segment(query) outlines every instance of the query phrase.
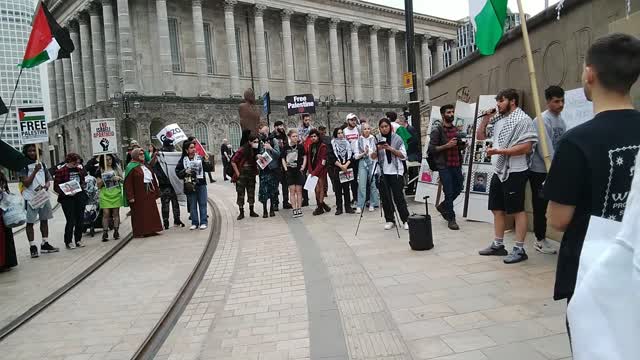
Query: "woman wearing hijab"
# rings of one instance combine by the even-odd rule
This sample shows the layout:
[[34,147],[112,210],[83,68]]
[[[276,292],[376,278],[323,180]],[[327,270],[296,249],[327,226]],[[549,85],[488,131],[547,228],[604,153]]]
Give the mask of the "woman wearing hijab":
[[362,135],[353,144],[354,158],[358,160],[358,169],[353,169],[358,172],[357,180],[358,186],[358,193],[356,213],[361,213],[364,208],[368,190],[370,193],[370,202],[369,211],[373,212],[375,208],[379,206],[379,196],[378,189],[376,185],[375,176],[372,172],[377,158],[376,138],[371,133],[371,126],[367,123],[363,123],[361,126]]
[[190,230],[194,230],[198,229],[203,230],[207,229],[208,223],[207,206],[207,183],[204,175],[211,167],[208,157],[203,158],[196,153],[196,144],[188,141],[183,144],[182,155],[176,166],[175,170],[177,177],[187,182],[191,182],[194,190],[186,195],[189,200],[191,219],[191,225]]
[[72,240],[75,240],[75,248],[84,247],[82,240],[84,212],[88,197],[84,190],[86,187],[85,178],[87,174],[81,165],[81,160],[79,155],[75,153],[70,153],[66,155],[65,164],[56,171],[54,178],[54,189],[58,196],[58,201],[61,205],[66,221],[64,236],[65,245],[67,249],[75,249],[72,245]]
[[409,214],[403,192],[403,180],[404,168],[402,162],[407,156],[402,138],[393,132],[390,120],[386,118],[382,118],[379,122],[380,137],[378,140],[377,149],[378,167],[382,174],[380,180],[380,184],[379,189],[386,222],[385,226],[385,230],[393,229],[396,225],[394,212],[397,207],[404,229],[408,231],[408,226],[407,221]]
[[341,215],[343,212],[343,203],[344,205],[344,211],[349,214],[354,212],[351,207],[350,196],[350,182],[341,182],[340,177],[340,172],[347,172],[351,166],[352,154],[352,150],[351,145],[348,140],[344,137],[344,132],[342,126],[334,129],[333,134],[333,138],[331,143],[333,151],[329,157],[329,164],[331,165],[329,169],[331,179],[336,197],[336,210],[335,215]]
[[238,149],[231,159],[231,164],[233,168],[234,172],[231,182],[236,184],[237,200],[237,204],[239,208],[239,214],[236,220],[241,220],[245,217],[244,213],[245,191],[247,196],[247,200],[249,204],[250,217],[260,217],[254,210],[255,198],[255,190],[257,170],[256,157],[256,153],[259,146],[259,141],[256,135],[249,134],[245,143]]
[[[18,265],[13,233],[12,229],[6,226],[4,222],[4,211],[0,208],[0,273],[3,272],[8,271],[13,267]],[[3,172],[0,172],[0,201],[4,195],[9,193],[8,182]]]
[[315,191],[317,206],[312,215],[320,215],[326,212],[330,212],[331,208],[326,204],[324,202],[324,185],[326,181],[327,169],[327,147],[321,140],[320,132],[316,129],[312,129],[309,133],[310,144],[308,154],[308,171],[310,176],[314,176],[318,178]]
[[123,198],[123,191],[122,187],[123,175],[122,171],[111,154],[99,156],[100,171],[98,184],[99,190],[99,205],[102,210],[102,216],[103,232],[102,241],[108,241],[108,232],[112,220],[113,226],[113,240],[119,239],[119,227],[120,221],[119,210],[124,205]]
[[131,161],[127,166],[125,173],[124,189],[126,194],[126,198],[131,210],[131,218],[133,234],[134,237],[146,237],[156,235],[163,230],[162,225],[156,202],[159,195],[159,189],[157,181],[151,170],[144,164],[145,158],[144,151],[140,148],[135,148],[131,154]]

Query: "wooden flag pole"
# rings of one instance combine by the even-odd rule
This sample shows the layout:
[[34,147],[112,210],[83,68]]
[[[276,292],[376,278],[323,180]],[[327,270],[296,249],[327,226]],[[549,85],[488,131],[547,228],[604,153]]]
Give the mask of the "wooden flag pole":
[[527,28],[525,15],[523,9],[522,0],[517,0],[522,31],[530,78],[530,82],[536,117],[537,117],[537,125],[539,137],[539,143],[542,148],[543,157],[546,169],[548,171],[551,165],[551,158],[548,150],[547,139],[544,123],[541,113],[541,108],[535,70],[529,37]]
[[37,142],[35,145],[36,159],[36,161],[39,162],[40,160],[39,148],[39,144]]

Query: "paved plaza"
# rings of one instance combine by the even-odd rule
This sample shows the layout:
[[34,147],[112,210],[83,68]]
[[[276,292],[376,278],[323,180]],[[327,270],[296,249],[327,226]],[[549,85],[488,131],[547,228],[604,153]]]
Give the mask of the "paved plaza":
[[[526,360],[569,359],[571,355],[564,323],[566,304],[551,300],[556,256],[539,254],[531,248],[529,261],[507,267],[499,258],[477,256],[477,250],[487,245],[493,231],[489,224],[460,221],[461,231],[449,231],[441,218],[433,219],[435,249],[416,253],[408,247],[408,231],[384,231],[379,211],[364,214],[358,236],[354,236],[358,215],[333,215],[311,216],[312,208],[306,208],[304,218],[292,219],[289,211],[280,211],[274,219],[248,218],[238,222],[233,184],[219,182],[209,185],[209,195],[221,217],[220,237],[215,252],[201,283],[155,358],[161,360],[214,359],[357,359]],[[156,238],[134,239],[102,267],[43,312],[0,342],[0,352],[12,359],[129,359],[168,307],[202,253],[210,232],[172,228]],[[7,274],[0,274],[2,290],[0,319],[6,323],[72,277],[113,246],[115,242],[101,243],[98,236],[88,240],[86,248],[29,259],[24,232],[16,236],[21,265]],[[56,211],[50,238],[59,247],[63,220],[62,211]],[[424,212],[424,204],[411,204],[411,211]],[[129,219],[122,234],[130,232]]]

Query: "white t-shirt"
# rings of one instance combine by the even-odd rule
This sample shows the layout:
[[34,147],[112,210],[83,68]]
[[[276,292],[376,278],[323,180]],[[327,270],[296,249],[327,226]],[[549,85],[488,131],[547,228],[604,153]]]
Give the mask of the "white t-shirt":
[[358,127],[357,126],[352,129],[348,127],[344,128],[343,133],[346,140],[353,144],[360,136],[360,131]]
[[401,125],[396,122],[393,122],[391,123],[394,134],[396,132],[398,128],[400,128]]
[[[527,171],[529,168],[527,157],[527,155],[519,155],[517,156],[510,156],[508,165],[509,173],[513,173]],[[500,132],[505,122],[503,119],[494,124],[493,129],[493,137],[492,135],[493,147],[496,149],[500,149],[497,139]],[[492,164],[494,167],[494,174],[495,172],[495,167],[498,160],[498,156],[492,156],[491,159]]]

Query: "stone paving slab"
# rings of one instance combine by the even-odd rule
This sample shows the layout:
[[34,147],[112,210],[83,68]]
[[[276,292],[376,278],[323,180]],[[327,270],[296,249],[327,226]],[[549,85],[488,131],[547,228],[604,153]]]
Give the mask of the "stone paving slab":
[[[0,327],[4,326],[27,310],[41,301],[85,270],[94,263],[116,245],[116,241],[101,242],[101,233],[97,233],[94,237],[89,237],[88,233],[83,236],[84,248],[65,250],[63,237],[66,220],[60,206],[54,212],[54,218],[49,221],[49,242],[60,249],[59,253],[41,254],[39,258],[31,259],[29,249],[29,245],[25,230],[17,233],[14,238],[19,265],[8,272],[0,274],[0,305]],[[121,212],[121,238],[131,231],[130,219],[125,217],[127,209],[123,208]],[[36,245],[40,246],[41,237],[38,223],[34,227]],[[56,200],[52,199],[52,207]]]
[[12,355],[11,359],[46,359],[51,360],[74,359],[127,359],[131,357],[168,307],[201,255],[210,231],[190,231],[186,229],[172,228],[159,236],[141,239],[134,239],[108,262],[55,303],[0,343],[0,353]]

